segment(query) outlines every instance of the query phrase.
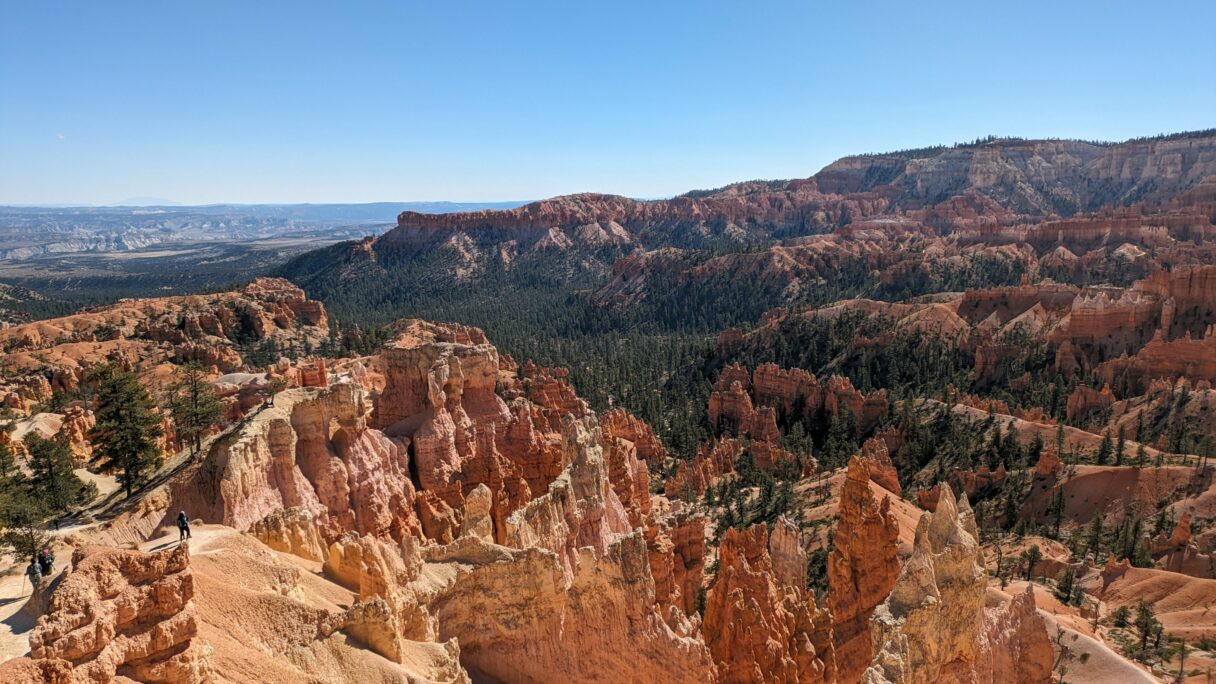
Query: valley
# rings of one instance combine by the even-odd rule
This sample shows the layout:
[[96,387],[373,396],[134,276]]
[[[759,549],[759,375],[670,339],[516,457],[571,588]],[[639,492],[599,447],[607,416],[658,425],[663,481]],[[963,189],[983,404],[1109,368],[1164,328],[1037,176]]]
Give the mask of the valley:
[[[707,682],[1009,682],[1204,681],[1216,661],[1216,481],[1216,132],[1209,130],[1113,143],[1008,139],[843,158],[804,180],[749,182],[647,202],[596,193],[444,214],[401,210],[392,229],[158,243],[131,249],[22,257],[6,261],[0,303],[14,302],[0,332],[0,504],[6,549],[19,556],[47,544],[63,564],[11,612],[0,637],[4,681],[148,681]],[[133,411],[147,427],[131,440],[149,460],[114,460],[115,409]],[[15,515],[30,495],[52,502],[34,521]],[[175,537],[179,511],[189,519],[192,539]]]

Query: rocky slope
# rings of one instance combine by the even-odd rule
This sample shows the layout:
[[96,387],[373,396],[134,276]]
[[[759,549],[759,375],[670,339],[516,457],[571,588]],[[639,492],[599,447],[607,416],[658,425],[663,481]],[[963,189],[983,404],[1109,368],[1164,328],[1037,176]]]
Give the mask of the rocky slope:
[[[49,681],[102,681],[113,675],[149,681],[298,681],[317,675],[456,682],[486,677],[497,681],[752,681],[855,681],[867,663],[865,619],[893,585],[899,544],[888,505],[871,498],[867,463],[883,464],[878,453],[857,461],[843,495],[832,582],[837,588],[824,603],[805,587],[811,541],[791,519],[725,531],[711,572],[707,572],[712,527],[697,507],[650,493],[645,456],[660,463],[666,457],[649,426],[621,411],[607,413],[602,424],[555,372],[503,358],[477,329],[412,322],[368,364],[382,374],[381,392],[368,396],[372,378],[334,374],[322,386],[288,388],[210,444],[207,452],[112,519],[80,532],[73,542],[164,544],[158,532],[183,508],[197,518],[192,562],[186,546],[150,553],[109,549],[78,552],[72,573],[52,587],[28,659],[5,663],[6,671]],[[795,401],[808,378],[766,366],[747,379],[757,397]]]
[[235,292],[125,301],[65,317],[32,322],[0,329],[0,367],[5,370],[0,382],[0,404],[22,415],[57,392],[76,393],[90,368],[108,362],[139,372],[149,386],[159,387],[175,365],[193,360],[222,374],[249,369],[241,353],[255,345],[273,344],[277,349],[313,349],[328,337],[328,317],[321,303],[307,299],[303,291],[283,279],[259,278]]
[[720,240],[749,240],[783,234],[807,234],[877,215],[936,205],[971,189],[1015,213],[1067,215],[1108,205],[1124,206],[1147,199],[1171,198],[1216,174],[1216,134],[1206,131],[1168,139],[1100,145],[1071,141],[1001,140],[911,154],[875,155],[840,159],[808,179],[777,183],[744,183],[709,192],[697,192],[667,200],[641,202],[618,196],[587,194],[560,197],[501,212],[489,211],[435,215],[403,212],[396,228],[375,241],[378,247],[442,243],[463,233],[476,241],[515,242],[521,247],[566,249],[616,243],[636,243],[648,246],[687,246]]
[[6,681],[110,681],[117,676],[147,682],[204,682],[210,680],[209,649],[199,638],[189,551],[184,547],[152,553],[96,548],[78,550],[72,557],[71,571],[55,586],[45,613],[30,636],[31,658],[4,663],[0,670]]

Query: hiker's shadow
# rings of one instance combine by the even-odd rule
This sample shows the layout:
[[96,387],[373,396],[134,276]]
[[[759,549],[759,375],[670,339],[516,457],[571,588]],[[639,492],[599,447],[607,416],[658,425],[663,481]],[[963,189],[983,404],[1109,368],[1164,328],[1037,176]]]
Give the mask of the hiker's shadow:
[[[8,626],[13,635],[20,635],[28,632],[33,629],[36,623],[36,618],[31,612],[29,606],[25,606],[0,622]],[[5,605],[18,601],[29,601],[29,596],[5,599],[3,601]]]
[[179,546],[186,542],[180,542],[168,541],[156,546],[149,549],[150,552],[163,550],[169,548]]

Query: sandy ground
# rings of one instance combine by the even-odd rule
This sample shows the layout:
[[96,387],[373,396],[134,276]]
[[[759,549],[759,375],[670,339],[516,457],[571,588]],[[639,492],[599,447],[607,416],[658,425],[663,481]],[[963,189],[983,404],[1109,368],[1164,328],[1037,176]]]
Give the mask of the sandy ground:
[[1045,618],[1054,642],[1057,637],[1057,628],[1063,628],[1062,642],[1069,652],[1069,656],[1065,660],[1066,670],[1065,681],[1075,684],[1129,684],[1144,683],[1153,684],[1160,681],[1120,656],[1103,643],[1085,634],[1070,628],[1062,621],[1048,614]]
[[35,624],[35,619],[26,608],[31,592],[31,588],[21,569],[9,564],[0,580],[0,661],[29,654],[29,633]]

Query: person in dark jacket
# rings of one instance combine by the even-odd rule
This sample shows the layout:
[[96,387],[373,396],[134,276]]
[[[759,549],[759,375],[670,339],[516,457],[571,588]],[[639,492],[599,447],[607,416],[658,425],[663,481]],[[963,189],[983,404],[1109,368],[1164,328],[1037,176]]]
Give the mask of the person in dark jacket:
[[53,570],[54,556],[48,547],[44,547],[37,553],[37,561],[42,575],[49,576]]
[[189,521],[184,511],[180,511],[177,517],[177,525],[179,529],[179,543],[191,538],[191,533]]

